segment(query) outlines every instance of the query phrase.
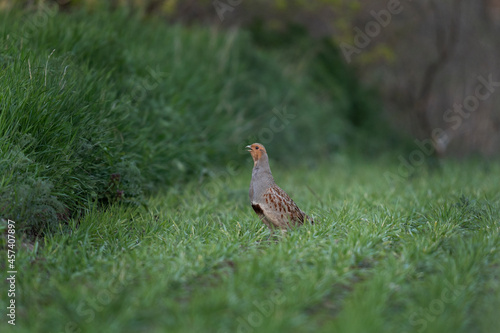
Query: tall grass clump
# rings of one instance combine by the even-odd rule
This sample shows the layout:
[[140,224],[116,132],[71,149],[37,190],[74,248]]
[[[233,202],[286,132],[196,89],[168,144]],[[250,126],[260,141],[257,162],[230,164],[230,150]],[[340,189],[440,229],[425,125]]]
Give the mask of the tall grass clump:
[[[98,200],[104,202],[140,196],[140,175],[132,160],[124,152],[117,124],[124,121],[126,111],[123,103],[119,101],[112,85],[111,75],[113,68],[103,68],[84,62],[79,63],[74,55],[58,48],[60,44],[54,40],[43,40],[44,29],[37,30],[29,29],[29,17],[22,20],[14,15],[8,17],[2,35],[0,109],[0,135],[1,139],[0,162],[1,185],[0,192],[0,207],[2,214],[18,221],[31,232],[37,234],[46,229],[54,229],[58,224],[87,207],[90,201]],[[61,29],[69,20],[57,24],[54,17],[47,17],[46,30]]]

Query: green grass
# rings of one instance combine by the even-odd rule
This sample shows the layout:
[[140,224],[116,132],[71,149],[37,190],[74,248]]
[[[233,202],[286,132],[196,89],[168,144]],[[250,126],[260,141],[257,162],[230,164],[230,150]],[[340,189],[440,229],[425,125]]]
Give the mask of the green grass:
[[[446,163],[440,172],[429,173],[424,170],[406,183],[389,184],[383,175],[387,170],[396,172],[397,166],[384,162],[338,159],[315,168],[286,170],[274,166],[275,178],[304,210],[315,217],[316,223],[292,231],[282,239],[269,239],[269,232],[257,218],[248,203],[247,190],[252,162],[248,156],[244,169],[229,177],[222,177],[201,185],[193,181],[182,188],[174,188],[148,199],[149,209],[113,206],[105,211],[93,207],[69,232],[54,233],[31,245],[18,234],[17,261],[17,318],[15,330],[7,325],[5,317],[0,323],[1,332],[334,332],[495,332],[499,325],[500,291],[500,197],[498,192],[499,168],[472,162]],[[1,297],[0,307],[6,309],[6,297]]]

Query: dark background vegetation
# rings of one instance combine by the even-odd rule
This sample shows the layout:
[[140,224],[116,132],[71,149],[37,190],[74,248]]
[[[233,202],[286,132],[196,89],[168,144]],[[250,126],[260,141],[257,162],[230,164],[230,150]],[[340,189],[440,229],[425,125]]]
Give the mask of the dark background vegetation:
[[[464,157],[474,155],[493,157],[498,153],[500,122],[498,108],[500,93],[494,93],[455,129],[444,118],[445,112],[474,92],[478,75],[500,81],[498,62],[500,19],[500,1],[401,1],[402,11],[348,62],[339,46],[354,43],[357,27],[364,31],[366,23],[374,20],[372,12],[387,9],[387,1],[236,1],[221,19],[211,1],[18,1],[2,0],[0,4],[2,18],[0,28],[0,211],[2,216],[21,221],[32,235],[54,229],[80,214],[93,203],[104,205],[117,202],[140,205],[144,194],[192,181],[201,182],[249,163],[242,147],[257,140],[270,145],[274,161],[312,166],[319,160],[333,161],[344,154],[373,159],[382,155],[406,156],[418,147],[413,140],[432,139],[432,130],[442,128],[448,140],[432,141],[433,149],[425,158]],[[270,130],[274,118],[283,113],[290,115],[282,130]]]

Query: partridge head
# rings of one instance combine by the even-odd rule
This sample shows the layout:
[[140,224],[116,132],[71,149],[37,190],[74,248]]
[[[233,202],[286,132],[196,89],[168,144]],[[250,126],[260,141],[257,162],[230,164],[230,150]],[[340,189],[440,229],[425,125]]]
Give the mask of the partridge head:
[[267,152],[264,146],[258,143],[255,143],[246,147],[252,156],[254,163],[250,185],[249,195],[252,207],[259,217],[271,230],[276,229],[287,229],[293,226],[302,225],[305,221],[309,221],[314,224],[313,220],[302,211],[289,196],[286,192],[275,184],[270,168]]

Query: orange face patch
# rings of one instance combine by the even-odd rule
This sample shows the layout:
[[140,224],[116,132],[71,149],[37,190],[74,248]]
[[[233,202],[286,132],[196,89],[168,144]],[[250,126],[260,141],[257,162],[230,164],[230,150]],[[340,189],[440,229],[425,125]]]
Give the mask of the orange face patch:
[[262,156],[262,155],[266,153],[265,147],[262,144],[256,143],[251,144],[253,145],[247,146],[252,157],[255,162],[259,160]]

